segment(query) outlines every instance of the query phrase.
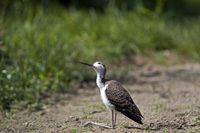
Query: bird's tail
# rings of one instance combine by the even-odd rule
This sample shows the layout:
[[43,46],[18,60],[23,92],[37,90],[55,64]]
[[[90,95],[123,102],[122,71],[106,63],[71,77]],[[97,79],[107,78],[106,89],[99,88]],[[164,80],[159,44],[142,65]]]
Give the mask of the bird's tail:
[[137,107],[135,105],[134,107],[126,109],[116,108],[116,110],[120,112],[132,120],[140,124],[143,124],[142,119],[143,117],[141,113]]
[[142,120],[143,116],[142,115],[134,114],[131,113],[127,111],[122,111],[121,113],[123,114],[132,120],[140,124],[143,124]]

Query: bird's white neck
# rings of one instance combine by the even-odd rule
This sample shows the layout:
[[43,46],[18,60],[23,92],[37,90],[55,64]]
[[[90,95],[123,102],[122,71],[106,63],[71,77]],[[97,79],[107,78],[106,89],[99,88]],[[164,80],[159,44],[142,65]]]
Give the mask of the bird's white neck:
[[105,87],[105,75],[103,73],[97,72],[97,76],[96,81],[97,86],[101,89]]

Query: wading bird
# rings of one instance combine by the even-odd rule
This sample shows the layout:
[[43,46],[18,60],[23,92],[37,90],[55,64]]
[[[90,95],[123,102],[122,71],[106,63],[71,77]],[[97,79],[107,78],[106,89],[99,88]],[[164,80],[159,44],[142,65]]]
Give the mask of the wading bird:
[[111,120],[112,125],[109,125],[102,123],[93,122],[89,121],[84,124],[84,126],[86,126],[92,124],[104,127],[113,129],[115,127],[116,123],[117,112],[121,112],[121,113],[129,118],[134,121],[140,124],[143,124],[142,121],[143,116],[142,115],[140,111],[132,99],[130,95],[124,87],[118,82],[114,80],[109,80],[105,79],[106,72],[106,68],[104,64],[100,62],[96,62],[93,64],[89,64],[81,62],[78,63],[80,63],[91,67],[95,70],[97,74],[96,83],[98,87],[100,90],[101,97],[103,102],[107,108],[111,111],[112,115],[112,122]]

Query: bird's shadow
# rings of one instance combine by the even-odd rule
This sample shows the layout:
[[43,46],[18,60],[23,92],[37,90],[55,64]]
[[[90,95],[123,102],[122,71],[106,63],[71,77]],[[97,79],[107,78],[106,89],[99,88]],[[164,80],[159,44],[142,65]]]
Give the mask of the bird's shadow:
[[149,127],[141,127],[143,128],[131,126],[127,126],[124,128],[131,129],[137,129],[145,131],[159,131],[161,129],[159,128],[152,128],[148,126]]

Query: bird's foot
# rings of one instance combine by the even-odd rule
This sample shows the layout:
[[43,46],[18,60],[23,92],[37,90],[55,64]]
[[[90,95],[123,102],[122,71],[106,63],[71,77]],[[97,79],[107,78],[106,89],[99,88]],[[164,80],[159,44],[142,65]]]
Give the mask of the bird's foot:
[[95,125],[99,126],[110,129],[114,129],[114,126],[109,125],[111,124],[100,123],[88,121],[89,122],[86,122],[83,126],[85,127],[89,125]]

